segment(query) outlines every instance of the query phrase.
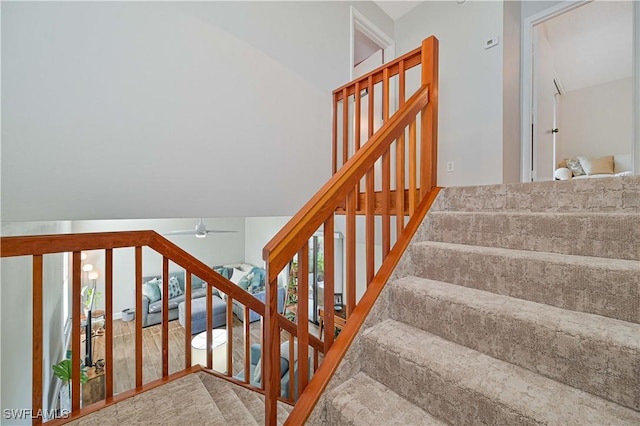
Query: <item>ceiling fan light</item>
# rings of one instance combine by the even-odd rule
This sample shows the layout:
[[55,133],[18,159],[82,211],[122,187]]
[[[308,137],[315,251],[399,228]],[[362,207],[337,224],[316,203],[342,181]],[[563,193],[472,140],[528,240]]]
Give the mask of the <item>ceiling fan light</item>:
[[195,236],[197,238],[205,238],[207,235],[206,231],[203,233],[199,233],[201,232],[196,233]]

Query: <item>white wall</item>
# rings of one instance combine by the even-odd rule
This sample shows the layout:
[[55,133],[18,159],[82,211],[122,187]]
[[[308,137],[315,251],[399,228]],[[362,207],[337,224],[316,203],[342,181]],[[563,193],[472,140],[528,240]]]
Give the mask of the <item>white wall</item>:
[[632,143],[632,80],[631,77],[603,84],[568,92],[560,96],[559,109],[559,125],[558,158],[562,159],[579,155],[596,156],[631,153]]
[[249,217],[245,219],[245,247],[244,260],[249,263],[259,266],[264,267],[264,261],[262,255],[263,248],[284,226],[291,218],[290,216],[284,216],[280,217]]
[[[238,231],[234,233],[209,234],[206,238],[200,239],[191,235],[165,236],[170,240],[209,266],[227,263],[235,263],[243,260],[245,250],[244,243],[245,239],[244,218],[209,219],[205,218],[204,222],[209,229]],[[193,229],[199,219],[186,219],[124,220],[84,221],[73,222],[73,233],[137,230],[152,230],[161,233],[177,230]],[[124,308],[135,308],[135,250],[132,248],[114,249],[113,260],[113,312],[119,315]],[[148,248],[143,248],[143,276],[161,275],[162,270],[162,257],[156,252]],[[88,258],[85,262],[93,264],[100,275],[97,281],[98,288],[104,295],[104,250],[87,251]],[[170,263],[169,270],[174,272],[183,269]],[[96,307],[101,308],[105,305],[103,299]]]
[[[431,1],[423,3],[396,21],[395,26],[396,51],[398,56],[418,46],[423,39],[433,34],[440,40],[439,103],[438,185],[449,186],[500,183],[503,177],[503,5],[496,1],[489,2],[471,1],[462,5],[452,1]],[[501,41],[499,45],[487,50],[484,49],[484,41],[496,35]],[[454,161],[455,172],[446,172],[447,161]]]
[[[3,391],[0,397],[0,409],[31,409],[32,380],[31,367],[32,352],[31,333],[33,324],[32,317],[32,257],[3,258],[0,262],[0,297],[1,309],[0,313],[2,341],[0,363],[0,386]],[[53,378],[51,366],[63,359],[65,353],[63,333],[64,329],[62,306],[64,275],[63,255],[58,254],[44,256],[43,307],[43,393],[44,397],[43,408],[47,409],[55,388],[48,386]],[[46,234],[70,232],[69,222],[16,223],[2,222],[2,236]],[[31,424],[31,420],[22,422],[11,418],[6,424]]]
[[[292,215],[330,176],[331,90],[349,79],[349,2],[72,2],[2,3],[2,144],[2,213],[5,220],[67,219],[71,220],[208,216],[212,217]],[[355,6],[380,27],[392,34],[394,23],[371,2],[354,2]]]

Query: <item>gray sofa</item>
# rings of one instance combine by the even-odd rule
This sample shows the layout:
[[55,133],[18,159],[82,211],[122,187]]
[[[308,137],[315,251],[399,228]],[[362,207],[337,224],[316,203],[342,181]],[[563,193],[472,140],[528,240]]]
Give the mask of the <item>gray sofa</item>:
[[[162,299],[152,302],[148,296],[143,294],[142,305],[142,325],[145,327],[161,323],[162,319]],[[179,315],[178,307],[181,302],[184,302],[185,298],[184,290],[185,288],[185,271],[171,272],[168,276],[176,278],[183,294],[169,299],[169,311],[168,313],[169,321],[177,319]],[[195,276],[192,276],[192,297],[193,303],[202,298],[206,298],[206,290],[204,281]],[[143,285],[154,279],[161,279],[161,276],[149,276],[143,278]],[[218,298],[220,302],[224,303],[219,297],[214,295],[214,298]]]
[[[212,268],[226,278],[233,281],[232,277],[234,267],[246,273],[251,273],[251,278],[244,278],[235,284],[237,285],[257,299],[264,303],[266,296],[265,288],[266,282],[266,273],[265,269],[257,266],[245,263],[239,263],[239,264],[215,266]],[[238,301],[234,299],[232,302],[232,309],[235,316],[242,321],[244,318],[244,306]],[[283,313],[286,294],[286,287],[278,286],[278,312]],[[249,322],[254,322],[259,320],[262,316],[250,309],[249,314]]]

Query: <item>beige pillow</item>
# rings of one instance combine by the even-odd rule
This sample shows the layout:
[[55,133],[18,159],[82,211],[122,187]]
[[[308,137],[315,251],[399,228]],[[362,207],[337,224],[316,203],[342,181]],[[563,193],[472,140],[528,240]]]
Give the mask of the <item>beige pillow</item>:
[[613,156],[606,156],[597,158],[593,158],[578,156],[578,159],[583,169],[587,175],[602,174],[613,174],[614,170],[614,163]]

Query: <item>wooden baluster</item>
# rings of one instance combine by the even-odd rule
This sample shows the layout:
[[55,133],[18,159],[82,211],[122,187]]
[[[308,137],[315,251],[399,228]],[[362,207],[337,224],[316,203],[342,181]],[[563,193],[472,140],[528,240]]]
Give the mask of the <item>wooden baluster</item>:
[[373,166],[366,174],[366,212],[365,235],[366,270],[366,279],[367,287],[372,280],[375,272],[375,199],[375,170]]
[[360,148],[360,139],[361,125],[360,121],[361,115],[361,101],[360,92],[361,90],[359,82],[355,82],[355,93],[354,98],[355,102],[354,113],[354,155]]
[[191,368],[192,360],[191,358],[192,354],[191,339],[192,341],[192,275],[189,271],[185,271],[185,310],[184,314],[185,326],[185,369]]
[[106,399],[113,397],[113,385],[114,373],[113,352],[113,249],[106,249],[105,252],[105,395]]
[[374,88],[373,77],[370,75],[368,78],[368,136],[370,140],[374,132],[374,118],[375,114],[374,107]]
[[[383,259],[389,253],[390,249],[390,186],[391,182],[390,163],[390,152],[387,148],[383,154],[382,159],[382,201],[381,205],[382,213],[382,247]],[[389,71],[386,67],[383,71],[383,121],[386,123],[389,117]]]
[[338,104],[337,95],[333,95],[333,111],[332,134],[332,174],[335,174],[337,170],[337,165],[338,143],[337,139],[338,137],[338,126],[337,122],[338,118],[338,114],[337,110],[338,108]]
[[135,330],[135,365],[136,387],[141,387],[143,383],[142,370],[143,372],[142,353],[143,346],[142,341],[142,315],[140,314],[142,311],[142,246],[135,246],[135,263],[136,285],[136,306],[135,310],[138,314],[135,315],[135,321],[136,325]]
[[[289,352],[288,356],[289,356],[288,360],[293,360],[295,356],[294,350],[295,344],[294,335],[290,333],[289,334]],[[294,403],[295,395],[294,396],[295,389],[294,387],[295,383],[295,379],[290,376],[289,381],[289,400]],[[291,364],[290,367],[291,369]]]
[[247,306],[244,306],[243,309],[244,313],[243,317],[244,335],[245,348],[244,379],[245,383],[250,383],[250,359],[251,353],[250,349],[251,343],[250,329],[249,316],[249,310]]
[[416,164],[417,150],[416,143],[416,120],[414,119],[409,126],[409,213],[411,216],[415,212],[417,205],[417,187]]
[[300,393],[305,389],[308,381],[309,362],[308,357],[309,331],[308,316],[309,274],[309,244],[307,240],[298,253],[298,297],[297,320],[298,348],[298,389]]
[[[404,228],[404,214],[405,174],[405,129],[396,141],[396,215],[397,237],[399,238]],[[398,65],[399,67],[398,73],[399,81],[399,107],[401,108],[405,102],[405,78],[404,61],[400,61]]]
[[206,367],[211,370],[213,365],[212,342],[213,318],[212,312],[213,310],[212,303],[213,305],[212,288],[210,283],[207,283],[206,286],[206,363]]
[[342,166],[346,163],[349,157],[348,146],[349,142],[348,131],[348,111],[349,107],[348,94],[347,88],[344,88],[342,93],[343,95],[343,153]]
[[[361,125],[360,121],[361,113],[360,83],[356,81],[355,85],[354,98],[355,107],[354,105],[354,156],[356,152],[357,153],[360,148],[360,139]],[[360,202],[359,195],[356,199],[356,208],[358,211]],[[356,194],[360,194],[360,183],[357,184]]]
[[438,53],[439,49],[438,40],[432,36],[422,42],[422,85],[429,85],[429,98],[426,106],[421,113],[421,184],[420,188],[421,192],[421,198],[423,198],[436,186],[437,178],[437,142],[438,120]]
[[[43,405],[43,385],[42,381],[43,373],[43,255],[33,255],[32,260],[32,281],[33,285],[32,298],[32,381],[32,413],[40,413]],[[36,416],[32,422],[35,425],[42,424],[43,416]]]
[[[266,310],[265,315],[265,324],[263,328],[262,354],[261,359],[263,376],[262,381],[262,385],[265,392],[265,425],[270,426],[275,426],[278,414],[277,409],[277,399],[280,395],[280,328],[278,324],[279,315],[278,308],[278,290],[277,275],[273,273],[273,278],[268,280],[266,289],[265,306]],[[266,277],[272,277],[269,264],[266,263]],[[244,318],[248,322],[248,316]]]
[[162,277],[163,275],[162,286],[162,363],[162,376],[165,377],[169,375],[169,348],[168,350],[169,342],[168,338],[169,336],[168,328],[169,294],[169,287],[168,283],[169,279],[169,273],[168,258],[163,256]]
[[356,302],[356,226],[355,203],[355,198],[358,195],[352,190],[347,197],[346,239],[346,265],[347,279],[346,296],[347,304],[346,304],[347,318],[354,309]]
[[81,317],[82,313],[81,300],[81,289],[82,285],[81,280],[82,275],[81,264],[81,253],[76,251],[72,256],[72,350],[72,373],[70,386],[72,390],[71,407],[72,412],[76,412],[80,409],[81,401],[80,367],[81,367],[82,354],[80,353],[81,335]]
[[319,360],[318,349],[313,348],[313,355],[314,353],[313,359],[314,373],[318,370],[319,362]]
[[[324,306],[325,316],[324,321],[327,329],[332,330],[334,326],[334,303],[332,303],[334,299],[335,283],[335,250],[334,227],[334,216],[331,214],[324,224]],[[325,333],[324,342],[325,353],[330,349],[333,344],[334,338],[333,333]]]
[[233,376],[233,304],[233,300],[231,296],[227,295],[226,302],[226,320],[227,328],[227,367],[226,376]]
[[[366,223],[365,227],[366,261],[366,281],[368,285],[373,278],[375,266],[375,254],[374,250],[375,244],[375,223],[374,219],[375,209],[375,167],[373,167],[366,173]],[[368,98],[369,107],[368,116],[368,137],[371,138],[374,132],[374,89],[372,76],[368,76],[368,89],[369,87]]]

